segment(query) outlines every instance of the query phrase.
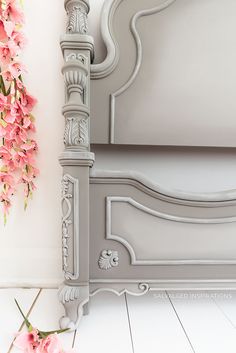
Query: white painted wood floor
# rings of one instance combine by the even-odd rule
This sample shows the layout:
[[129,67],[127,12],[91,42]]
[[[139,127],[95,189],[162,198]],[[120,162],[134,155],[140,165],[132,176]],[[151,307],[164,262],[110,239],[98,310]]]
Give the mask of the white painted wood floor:
[[[118,297],[111,293],[101,293],[91,299],[90,314],[84,317],[76,333],[67,333],[60,336],[66,350],[75,346],[77,353],[102,353],[106,352],[121,353],[236,353],[236,292],[221,292],[151,292],[147,295],[139,297],[125,296]],[[23,329],[22,319],[14,303],[14,297],[18,300],[24,311],[29,314],[30,321],[41,330],[50,330],[58,328],[58,319],[63,313],[63,307],[57,302],[57,289],[17,289],[0,289],[0,353],[18,353],[17,349],[11,346],[15,333]]]

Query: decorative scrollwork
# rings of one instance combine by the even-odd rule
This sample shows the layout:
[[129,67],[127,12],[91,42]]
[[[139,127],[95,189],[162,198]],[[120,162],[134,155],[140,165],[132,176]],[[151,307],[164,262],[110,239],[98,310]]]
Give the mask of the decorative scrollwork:
[[83,64],[87,63],[86,62],[86,57],[83,55],[78,53],[74,53],[74,52],[66,56],[66,62],[73,61],[78,61],[82,63]]
[[119,263],[118,251],[108,250],[103,250],[101,253],[100,257],[98,261],[98,266],[99,264],[100,269],[105,270],[107,270],[113,267],[117,267]]
[[71,34],[77,33],[82,34],[86,34],[88,31],[88,19],[86,9],[81,6],[73,6],[69,12],[69,17],[67,27],[67,32]]
[[118,283],[113,283],[111,282],[108,287],[104,287],[103,283],[94,284],[90,286],[90,296],[92,297],[97,294],[103,292],[111,292],[119,296],[121,296],[125,294],[125,293],[131,295],[136,296],[140,296],[144,295],[149,292],[151,286],[147,283]]
[[82,146],[87,147],[89,143],[88,128],[88,121],[86,118],[70,117],[66,119],[66,124],[64,136],[64,143],[66,147],[71,147]]
[[[65,279],[77,279],[79,274],[78,264],[78,260],[76,256],[74,256],[73,273],[69,271],[68,259],[69,255],[69,246],[68,242],[72,235],[73,238],[74,246],[74,251],[76,251],[76,246],[78,242],[78,229],[76,224],[77,220],[75,216],[78,210],[78,180],[67,174],[63,176],[62,183],[62,209],[63,213],[62,220],[62,244],[63,266],[63,270],[65,274]],[[72,200],[74,202],[72,205]]]
[[62,180],[62,203],[65,203],[67,207],[67,212],[63,215],[62,222],[62,242],[63,262],[63,268],[64,272],[66,272],[68,267],[68,264],[67,259],[69,255],[68,252],[68,240],[70,236],[69,235],[69,227],[72,223],[72,221],[70,218],[72,209],[70,200],[72,197],[72,193],[71,195],[68,191],[69,187],[69,180],[67,175],[65,175]]

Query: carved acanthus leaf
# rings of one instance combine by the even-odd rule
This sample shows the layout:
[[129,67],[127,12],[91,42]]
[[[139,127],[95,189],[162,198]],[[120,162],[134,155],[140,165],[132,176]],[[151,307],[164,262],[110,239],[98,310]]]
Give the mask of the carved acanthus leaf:
[[88,21],[86,9],[81,6],[73,6],[69,13],[69,16],[67,28],[67,32],[71,34],[73,33],[86,34],[88,31]]
[[89,142],[88,131],[88,120],[85,118],[74,117],[70,117],[66,119],[66,124],[64,138],[64,142],[67,147],[70,147],[83,146],[87,147]]

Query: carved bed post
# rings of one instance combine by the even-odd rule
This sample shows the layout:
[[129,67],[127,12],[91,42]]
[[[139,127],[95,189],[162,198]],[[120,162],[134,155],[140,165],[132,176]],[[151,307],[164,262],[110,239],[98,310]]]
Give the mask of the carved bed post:
[[62,111],[65,118],[65,132],[64,137],[65,151],[59,156],[60,163],[63,168],[62,191],[62,210],[63,214],[62,225],[63,270],[65,275],[65,282],[59,292],[59,298],[65,309],[66,315],[60,319],[60,324],[62,328],[70,327],[72,330],[76,328],[83,313],[83,306],[88,303],[89,297],[89,169],[92,165],[94,161],[94,154],[90,152],[89,120],[90,96],[90,65],[93,58],[93,39],[87,35],[88,28],[87,21],[87,17],[89,10],[89,0],[65,0],[65,8],[68,16],[67,31],[61,38],[61,46],[65,62],[62,71],[65,79],[66,97],[66,101]]

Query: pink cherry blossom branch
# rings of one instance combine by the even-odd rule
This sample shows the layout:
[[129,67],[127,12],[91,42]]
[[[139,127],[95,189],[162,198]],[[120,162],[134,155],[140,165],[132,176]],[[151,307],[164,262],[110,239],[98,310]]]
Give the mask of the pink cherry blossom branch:
[[22,76],[26,71],[23,65],[20,61],[19,55],[26,42],[26,38],[22,31],[22,26],[24,23],[24,15],[19,4],[19,0],[0,0],[0,64],[1,68],[0,77],[0,201],[3,206],[4,223],[6,223],[6,218],[12,203],[12,198],[18,184],[24,184],[25,208],[27,207],[28,201],[36,187],[35,188],[34,180],[38,174],[35,161],[35,156],[38,149],[36,141],[31,137],[35,130],[34,118],[32,112],[37,100],[28,93],[23,81]]

